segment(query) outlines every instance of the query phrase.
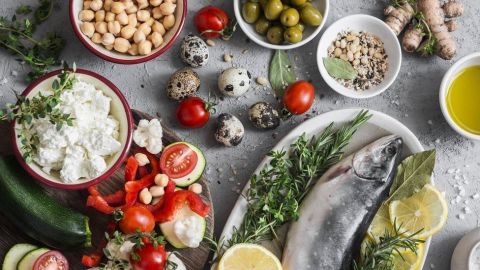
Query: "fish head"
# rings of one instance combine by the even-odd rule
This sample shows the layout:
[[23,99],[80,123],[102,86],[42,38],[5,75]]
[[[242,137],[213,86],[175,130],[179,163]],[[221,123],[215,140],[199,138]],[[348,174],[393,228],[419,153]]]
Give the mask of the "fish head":
[[353,169],[356,175],[362,179],[383,182],[387,182],[395,171],[396,166],[401,155],[403,145],[403,141],[399,136],[391,135],[379,139],[357,152],[353,157]]

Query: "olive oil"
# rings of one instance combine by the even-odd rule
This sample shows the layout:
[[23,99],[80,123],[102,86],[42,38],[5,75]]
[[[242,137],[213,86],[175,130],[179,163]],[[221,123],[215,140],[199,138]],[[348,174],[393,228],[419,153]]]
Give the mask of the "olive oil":
[[446,99],[448,111],[454,122],[466,131],[480,135],[480,66],[471,66],[459,72],[453,80],[449,87]]

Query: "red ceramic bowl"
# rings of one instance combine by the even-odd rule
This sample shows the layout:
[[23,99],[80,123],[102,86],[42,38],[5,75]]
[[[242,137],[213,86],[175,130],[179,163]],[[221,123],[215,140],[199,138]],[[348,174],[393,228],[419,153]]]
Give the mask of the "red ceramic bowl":
[[[45,173],[40,166],[34,162],[26,163],[22,157],[21,146],[20,142],[17,137],[17,129],[21,129],[17,122],[12,123],[12,143],[16,157],[24,169],[33,177],[40,182],[44,184],[55,188],[72,190],[77,189],[84,189],[97,184],[107,179],[117,170],[121,167],[129,152],[132,142],[132,134],[134,126],[131,110],[126,99],[117,87],[111,82],[102,76],[91,71],[80,69],[76,69],[76,77],[84,81],[95,85],[96,89],[101,90],[107,96],[111,98],[110,113],[118,120],[120,125],[119,132],[119,140],[122,145],[122,150],[107,159],[107,169],[103,174],[94,179],[81,179],[76,183],[65,183],[61,181],[58,175]],[[62,70],[59,70],[48,73],[30,84],[22,94],[24,97],[32,97],[43,91],[50,88],[53,81]]]
[[176,5],[175,17],[176,19],[174,27],[167,32],[164,36],[164,43],[159,47],[152,50],[151,54],[140,56],[133,56],[116,52],[114,50],[110,51],[106,49],[103,45],[94,43],[86,36],[80,30],[81,21],[79,19],[79,13],[83,8],[83,4],[84,0],[69,0],[70,19],[74,32],[79,39],[91,52],[107,61],[122,64],[136,64],[149,61],[163,54],[171,48],[183,28],[187,13],[187,0],[177,0]]

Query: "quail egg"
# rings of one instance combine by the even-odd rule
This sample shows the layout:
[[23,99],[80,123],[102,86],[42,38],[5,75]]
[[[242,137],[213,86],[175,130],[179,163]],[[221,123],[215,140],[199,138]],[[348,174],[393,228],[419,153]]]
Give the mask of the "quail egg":
[[241,68],[230,68],[223,71],[220,75],[218,79],[218,85],[219,89],[224,95],[236,97],[243,95],[250,87],[251,81],[251,75],[247,69]]
[[250,107],[249,112],[249,118],[252,123],[256,128],[263,129],[274,129],[278,127],[280,123],[280,119],[278,111],[269,104],[265,102],[258,102]]
[[235,146],[241,143],[244,135],[244,127],[241,121],[236,117],[230,114],[222,113],[217,119],[217,124],[218,122],[217,128],[215,134],[215,139],[220,143],[226,146]]
[[181,58],[185,64],[195,68],[203,66],[207,64],[209,57],[209,51],[207,46],[205,42],[200,38],[196,36],[189,34],[184,39],[181,46],[180,52]]
[[168,97],[175,100],[181,100],[191,96],[195,95],[198,90],[200,86],[200,79],[197,73],[190,68],[183,68],[176,71],[170,78],[166,89]]

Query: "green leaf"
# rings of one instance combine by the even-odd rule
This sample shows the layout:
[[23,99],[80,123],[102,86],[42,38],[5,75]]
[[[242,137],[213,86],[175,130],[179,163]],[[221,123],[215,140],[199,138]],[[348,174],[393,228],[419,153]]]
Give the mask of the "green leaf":
[[289,58],[286,52],[281,50],[277,50],[274,55],[271,61],[269,71],[269,80],[272,88],[277,96],[279,97],[283,96],[284,89],[290,84],[296,82],[296,76],[293,70],[293,68]]
[[330,76],[334,78],[341,79],[352,80],[356,78],[357,76],[357,72],[350,63],[350,62],[337,58],[323,58],[323,62],[326,69]]

